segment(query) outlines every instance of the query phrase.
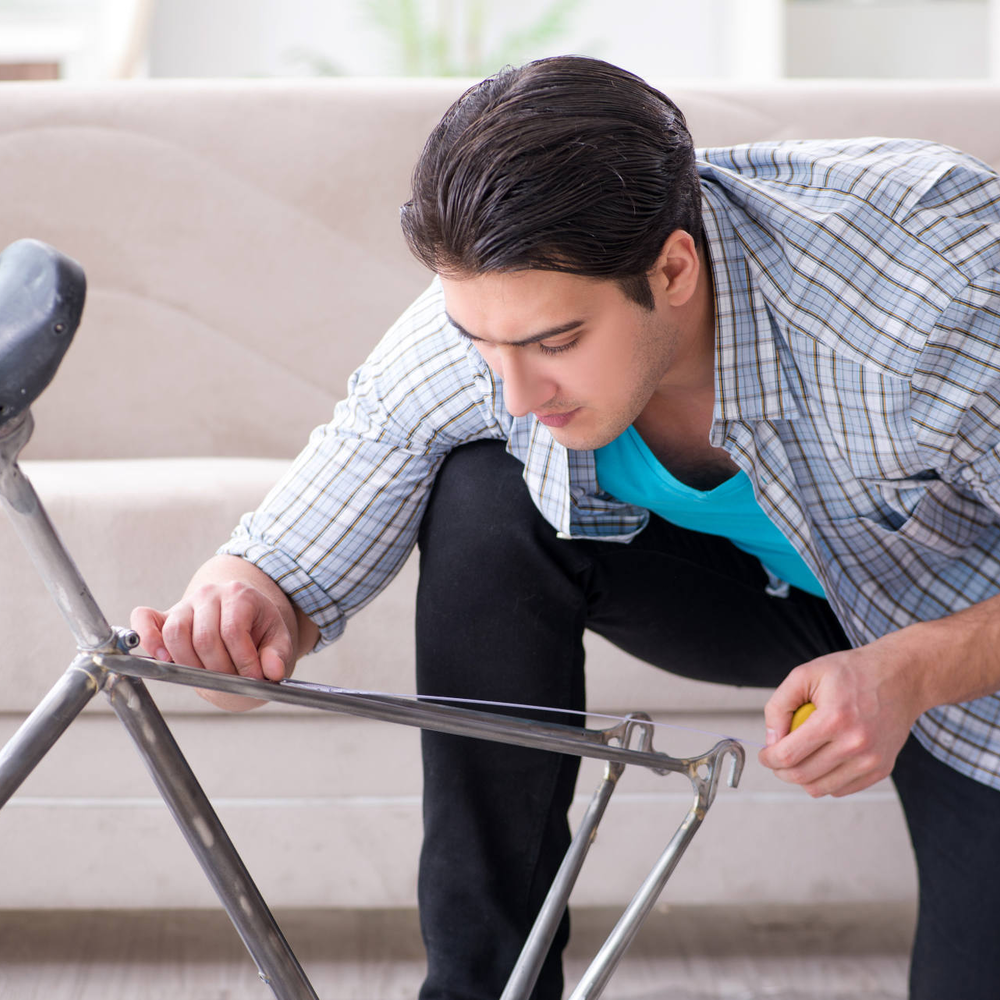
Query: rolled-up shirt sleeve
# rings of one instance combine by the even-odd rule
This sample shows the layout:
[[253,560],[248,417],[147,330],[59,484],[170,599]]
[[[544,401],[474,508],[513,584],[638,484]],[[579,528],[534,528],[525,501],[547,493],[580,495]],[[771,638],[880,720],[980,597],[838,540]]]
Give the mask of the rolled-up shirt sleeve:
[[445,317],[439,285],[435,282],[405,313],[349,381],[347,397],[337,405],[331,422],[312,431],[308,444],[256,511],[244,515],[230,539],[218,552],[243,557],[269,575],[321,631],[317,648],[338,638],[349,616],[369,602],[394,576],[412,549],[431,487],[442,461],[451,449],[472,440],[505,437],[505,429],[495,415],[491,394],[492,381],[477,354],[458,336]]

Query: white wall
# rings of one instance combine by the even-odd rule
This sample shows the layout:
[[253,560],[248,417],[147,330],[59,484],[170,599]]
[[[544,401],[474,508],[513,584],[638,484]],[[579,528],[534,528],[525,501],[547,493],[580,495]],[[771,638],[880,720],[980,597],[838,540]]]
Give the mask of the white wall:
[[[397,48],[366,19],[362,0],[211,0],[160,0],[154,19],[149,62],[151,76],[269,76],[302,73],[306,67],[297,54],[309,48],[345,74],[380,75],[398,72]],[[545,44],[525,44],[507,56],[513,63],[559,52],[575,52],[607,58],[646,76],[694,77],[731,75],[734,66],[727,34],[732,3],[753,7],[759,0],[596,0],[581,0],[568,33]],[[488,49],[495,52],[502,38],[534,22],[553,0],[507,0],[487,4]],[[423,0],[424,16],[431,22],[450,7],[457,17],[463,5],[452,0]]]
[[[448,45],[456,57],[467,49],[464,30],[469,10],[482,7],[485,64],[463,71],[477,77],[502,65],[559,52],[577,52],[606,58],[652,78],[776,78],[781,76],[1000,77],[1000,0],[415,0],[425,25],[451,24]],[[407,0],[0,0],[0,58],[9,62],[44,54],[58,57],[68,78],[90,78],[109,74],[122,63],[121,31],[115,31],[114,18],[126,21],[128,12],[153,7],[148,59],[131,60],[132,71],[158,76],[281,76],[314,73],[320,65],[340,74],[389,75],[404,72],[398,42],[374,25],[368,8]],[[543,41],[522,38],[518,45],[504,49],[503,41],[532,25],[556,4],[572,6],[567,31]],[[142,17],[134,20],[136,42],[144,37]]]
[[904,0],[868,0],[864,3],[846,3],[836,0],[801,0],[788,5],[786,24],[786,73],[796,77],[941,78],[972,78],[988,76],[990,68],[990,42],[987,27],[988,4],[983,0],[927,0],[915,3]]

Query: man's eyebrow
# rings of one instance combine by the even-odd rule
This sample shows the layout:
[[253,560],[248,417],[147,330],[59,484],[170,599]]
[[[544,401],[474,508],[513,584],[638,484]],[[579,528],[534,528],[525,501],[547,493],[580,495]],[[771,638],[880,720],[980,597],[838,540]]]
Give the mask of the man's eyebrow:
[[[574,330],[584,325],[584,320],[576,319],[529,336],[521,340],[513,341],[489,341],[489,343],[498,346],[527,346]],[[460,335],[474,342],[486,342],[484,338],[478,337],[468,331],[454,320],[447,312],[446,317],[450,323]]]

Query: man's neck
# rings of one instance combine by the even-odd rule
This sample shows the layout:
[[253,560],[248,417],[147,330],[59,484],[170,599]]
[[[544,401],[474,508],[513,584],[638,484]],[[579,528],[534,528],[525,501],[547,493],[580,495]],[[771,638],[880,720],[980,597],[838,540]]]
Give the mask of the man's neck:
[[738,470],[726,451],[711,446],[709,435],[713,419],[714,393],[710,387],[708,391],[680,393],[673,396],[659,395],[654,398],[634,423],[634,427],[660,463],[678,480],[697,489],[711,489],[732,476]]
[[716,325],[715,299],[709,251],[706,246],[699,254],[701,265],[697,290],[688,305],[688,315],[683,318],[684,326],[692,332],[677,366],[659,386],[634,424],[637,431],[663,466],[678,480],[699,489],[710,489],[729,478],[738,470],[726,451],[711,446],[709,436],[713,419],[715,396],[715,347]]

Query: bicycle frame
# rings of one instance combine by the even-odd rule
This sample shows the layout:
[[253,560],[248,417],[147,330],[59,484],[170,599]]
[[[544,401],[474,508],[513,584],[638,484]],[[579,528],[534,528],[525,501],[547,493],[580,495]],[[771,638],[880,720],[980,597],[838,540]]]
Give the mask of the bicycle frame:
[[0,498],[77,642],[78,653],[56,684],[0,752],[0,809],[93,697],[103,692],[141,755],[159,791],[273,995],[281,1000],[317,997],[313,989],[146,688],[147,680],[185,685],[473,737],[604,760],[605,770],[500,1000],[525,1000],[530,995],[598,826],[625,765],[636,764],[660,774],[679,773],[688,777],[694,794],[691,807],[571,996],[571,1000],[599,997],[714,801],[725,759],[729,757],[728,785],[736,787],[744,764],[744,749],[738,741],[724,738],[700,757],[676,758],[652,749],[653,725],[649,717],[636,712],[611,728],[597,730],[537,722],[450,705],[429,704],[400,696],[352,692],[289,680],[278,684],[204,671],[134,655],[139,639],[135,632],[110,626],[58,536],[32,486],[18,466],[18,456],[31,435],[33,423],[29,407],[0,424]]

